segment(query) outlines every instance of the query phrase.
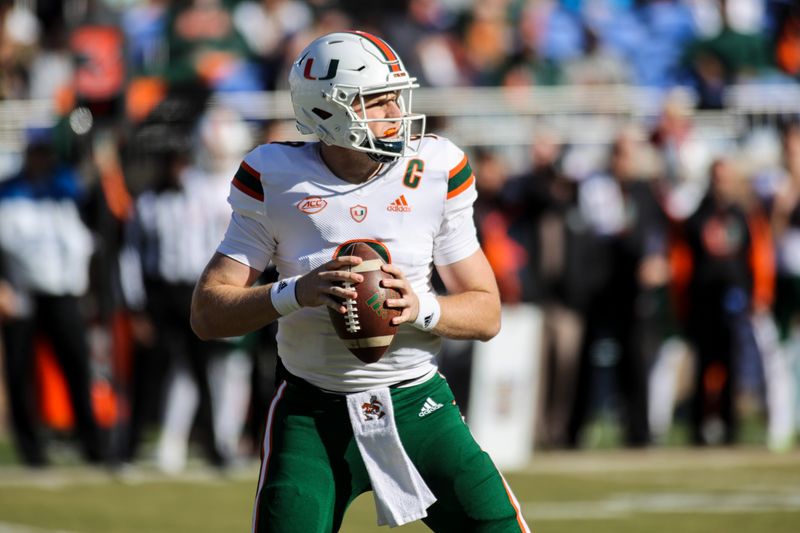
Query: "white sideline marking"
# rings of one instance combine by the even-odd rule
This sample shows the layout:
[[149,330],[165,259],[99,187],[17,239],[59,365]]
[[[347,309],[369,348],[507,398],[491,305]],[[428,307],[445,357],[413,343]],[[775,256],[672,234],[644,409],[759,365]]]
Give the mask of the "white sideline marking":
[[24,525],[15,524],[4,522],[0,522],[0,533],[76,533],[63,530],[54,530],[38,528]]
[[[200,467],[192,468],[177,474],[166,474],[159,472],[153,468],[137,467],[121,472],[111,472],[100,469],[84,468],[64,468],[54,467],[41,472],[35,472],[19,467],[0,468],[0,488],[31,487],[46,490],[61,490],[76,486],[88,486],[118,483],[129,485],[138,485],[172,483],[205,484],[211,485],[227,483],[233,481],[248,481],[257,479],[258,469],[248,464],[246,467],[237,468],[222,475],[211,468]],[[0,533],[4,533],[1,528]]]
[[774,512],[800,512],[800,490],[786,493],[745,492],[727,493],[689,492],[640,494],[642,493],[618,494],[610,498],[599,500],[563,502],[529,502],[523,505],[524,516],[532,522],[539,520],[550,520],[554,521],[612,519],[626,518],[639,514],[668,514],[672,513],[723,514]]
[[733,468],[748,468],[761,465],[774,467],[779,466],[792,466],[800,463],[800,449],[784,454],[771,453],[764,449],[743,449],[725,450],[714,449],[710,450],[645,450],[639,451],[579,453],[575,452],[548,452],[534,458],[528,467],[519,471],[534,475],[543,473],[576,474],[582,475],[615,472],[650,472],[684,470],[692,471],[713,469],[726,470]]

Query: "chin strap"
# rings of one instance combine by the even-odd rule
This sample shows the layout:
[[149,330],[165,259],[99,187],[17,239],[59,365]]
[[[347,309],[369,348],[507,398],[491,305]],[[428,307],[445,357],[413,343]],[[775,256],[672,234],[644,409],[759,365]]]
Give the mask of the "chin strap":
[[[371,152],[368,152],[369,157],[373,160],[380,163],[389,163],[394,161],[402,155],[404,147],[404,141],[386,141],[379,139],[373,139],[374,147],[387,152],[396,152],[398,155],[391,155],[379,154]],[[365,140],[362,146],[369,147],[369,141]]]

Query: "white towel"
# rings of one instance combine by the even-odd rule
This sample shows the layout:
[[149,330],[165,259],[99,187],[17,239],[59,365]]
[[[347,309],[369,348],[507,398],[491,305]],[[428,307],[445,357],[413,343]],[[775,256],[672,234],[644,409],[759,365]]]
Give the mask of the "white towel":
[[348,411],[356,442],[366,467],[373,489],[376,508],[378,525],[399,526],[426,517],[428,507],[434,503],[436,499],[407,455],[400,441],[395,422],[391,396],[388,387],[347,395]]

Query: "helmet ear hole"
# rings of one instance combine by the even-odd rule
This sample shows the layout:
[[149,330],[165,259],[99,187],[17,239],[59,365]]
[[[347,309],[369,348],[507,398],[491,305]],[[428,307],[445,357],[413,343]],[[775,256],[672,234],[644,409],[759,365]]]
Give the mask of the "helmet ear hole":
[[352,131],[349,135],[350,144],[353,146],[357,146],[362,144],[366,138],[366,133],[357,131]]
[[331,117],[332,113],[329,112],[324,110],[317,107],[314,107],[311,111],[323,120],[325,120]]

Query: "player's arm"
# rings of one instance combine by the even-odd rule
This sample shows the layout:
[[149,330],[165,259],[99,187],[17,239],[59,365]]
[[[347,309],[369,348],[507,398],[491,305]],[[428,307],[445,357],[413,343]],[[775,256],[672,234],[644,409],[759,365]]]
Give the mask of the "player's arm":
[[437,296],[441,309],[441,317],[433,332],[444,337],[460,339],[473,339],[487,341],[499,333],[501,322],[501,307],[498,287],[492,270],[482,250],[478,249],[474,254],[453,264],[436,266],[437,270],[448,292],[447,296]]
[[263,327],[278,318],[279,314],[272,305],[268,285],[252,287],[259,275],[259,271],[224,255],[216,253],[209,262],[197,283],[193,294],[190,320],[193,331],[203,340],[242,335]]
[[[218,253],[213,256],[196,285],[192,300],[191,315],[191,327],[200,339],[222,338],[246,334],[267,325],[281,316],[273,304],[271,292],[272,284],[252,287],[261,272],[222,254]],[[363,275],[339,269],[343,267],[360,263],[362,258],[346,256],[329,262],[299,278],[294,288],[297,301],[302,308],[326,305],[344,314],[345,308],[332,297],[357,298],[356,291],[339,288],[338,283],[342,281],[363,282]]]
[[[440,336],[457,339],[489,340],[500,331],[500,303],[499,292],[493,272],[482,250],[478,250],[468,257],[448,265],[437,265],[437,270],[449,294],[445,296],[435,296],[440,308],[440,317],[432,332]],[[382,281],[384,286],[396,289],[402,298],[387,301],[387,305],[401,309],[401,315],[392,320],[396,325],[406,322],[415,323],[420,312],[419,299],[403,274],[395,265],[383,265],[384,270],[392,274],[395,278]]]

